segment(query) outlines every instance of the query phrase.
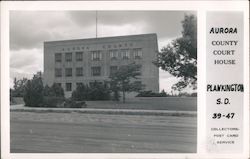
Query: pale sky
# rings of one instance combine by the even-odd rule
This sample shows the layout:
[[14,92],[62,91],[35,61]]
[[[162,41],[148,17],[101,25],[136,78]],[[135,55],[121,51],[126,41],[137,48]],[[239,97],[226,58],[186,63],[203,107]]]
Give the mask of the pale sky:
[[[39,71],[43,71],[43,41],[65,40],[76,39],[92,38],[96,36],[96,11],[11,11],[10,15],[10,86],[13,86],[13,80],[15,76],[19,79],[23,77],[32,78],[33,74]],[[173,11],[98,11],[98,37],[129,35],[140,34],[157,33],[159,50],[164,46],[171,42],[174,39],[181,36],[182,27],[181,22],[184,18],[184,14],[195,14],[195,12]],[[165,71],[160,70],[160,90],[165,89],[165,91],[170,92],[173,84],[177,82],[177,79]]]

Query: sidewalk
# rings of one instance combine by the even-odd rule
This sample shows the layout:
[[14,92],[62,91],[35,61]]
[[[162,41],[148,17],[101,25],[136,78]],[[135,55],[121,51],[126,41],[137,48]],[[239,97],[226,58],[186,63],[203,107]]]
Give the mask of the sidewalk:
[[10,107],[10,111],[19,112],[27,112],[46,113],[73,113],[73,112],[77,113],[96,114],[105,114],[124,115],[146,115],[165,116],[182,116],[192,117],[197,115],[197,112],[195,111],[184,111],[156,110],[148,110],[136,109],[138,110],[132,109],[105,109],[85,108],[53,108],[33,107],[24,107],[24,105],[20,104],[18,105],[11,105]]

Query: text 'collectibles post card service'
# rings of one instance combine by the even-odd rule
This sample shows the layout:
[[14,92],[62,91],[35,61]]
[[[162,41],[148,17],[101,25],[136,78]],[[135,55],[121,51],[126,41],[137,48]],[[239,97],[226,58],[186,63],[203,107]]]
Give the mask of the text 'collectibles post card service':
[[1,159],[42,159],[46,158],[101,159],[166,159],[199,158],[224,159],[249,159],[249,1],[243,1],[2,1],[1,6]]

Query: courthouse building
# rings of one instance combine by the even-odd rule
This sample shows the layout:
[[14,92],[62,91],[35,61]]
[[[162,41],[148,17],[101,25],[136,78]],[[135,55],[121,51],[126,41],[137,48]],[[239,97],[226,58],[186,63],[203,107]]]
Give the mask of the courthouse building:
[[156,34],[143,34],[139,35],[119,36],[113,37],[109,37],[85,39],[68,40],[44,42],[44,83],[50,86],[54,83],[57,83],[61,85],[65,92],[65,97],[70,97],[73,90],[75,90],[78,83],[90,84],[95,81],[100,82],[108,81],[110,74],[114,73],[120,66],[128,65],[134,62],[141,65],[141,72],[139,77],[136,81],[145,85],[145,90],[151,90],[154,92],[159,92],[159,70],[152,62],[156,59],[158,50],[157,38]]

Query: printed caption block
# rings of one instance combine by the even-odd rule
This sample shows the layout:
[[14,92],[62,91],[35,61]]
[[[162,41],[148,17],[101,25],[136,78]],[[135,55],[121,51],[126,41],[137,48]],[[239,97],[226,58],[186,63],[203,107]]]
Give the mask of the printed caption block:
[[243,96],[244,92],[243,77],[243,24],[243,12],[221,12],[211,11],[207,12],[206,27],[206,33],[207,37],[206,46],[206,70],[207,74],[206,97],[206,110],[207,114],[206,118],[207,134],[207,153],[241,153],[243,149]]

